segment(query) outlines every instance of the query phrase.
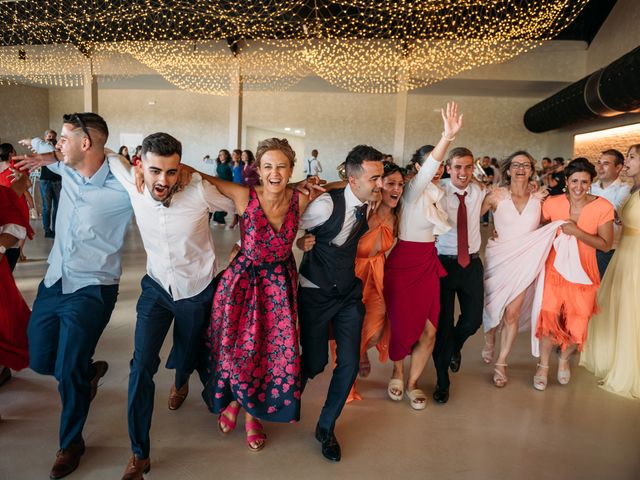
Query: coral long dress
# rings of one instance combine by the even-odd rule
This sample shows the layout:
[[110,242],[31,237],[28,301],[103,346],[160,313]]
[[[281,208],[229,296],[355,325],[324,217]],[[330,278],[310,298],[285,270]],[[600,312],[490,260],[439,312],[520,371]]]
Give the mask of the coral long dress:
[[[27,367],[29,363],[27,333],[27,327],[30,315],[30,310],[19,291],[16,285],[7,260],[4,254],[0,260],[0,365],[19,370]],[[25,216],[22,206],[22,200],[9,188],[0,185],[0,227],[10,224],[21,225],[31,232],[28,217],[28,209]]]
[[[578,248],[581,265],[593,284],[581,285],[567,281],[554,267],[556,251],[552,248],[545,266],[546,271],[541,310],[538,320],[536,333],[539,338],[546,336],[551,337],[564,351],[570,344],[576,344],[581,351],[587,336],[589,319],[598,309],[596,296],[600,281],[595,249],[578,240]],[[578,227],[590,234],[595,235],[599,226],[614,220],[614,208],[605,198],[598,197],[583,207],[577,222]],[[542,213],[544,218],[552,221],[570,219],[570,202],[564,194],[548,198],[543,204]]]
[[[360,357],[364,355],[370,343],[380,331],[381,335],[376,344],[379,355],[379,361],[384,363],[388,358],[390,331],[386,316],[386,310],[383,292],[384,269],[386,252],[394,245],[394,233],[392,228],[382,222],[376,227],[367,231],[359,240],[355,266],[356,274],[363,282],[363,301],[366,313],[364,318],[361,338]],[[355,382],[348,396],[347,402],[362,399]],[[332,341],[332,351],[336,348]],[[336,359],[335,352],[331,353]]]
[[628,200],[620,213],[623,226],[621,239],[604,277],[598,295],[598,301],[601,306],[601,312],[593,317],[589,324],[589,335],[579,363],[603,379],[602,388],[623,396],[640,398],[640,299],[639,295],[640,289],[640,193],[635,192]]
[[291,247],[296,237],[299,219],[298,192],[294,191],[283,223],[278,233],[273,229],[260,205],[256,190],[251,186],[248,206],[240,220],[242,245],[241,250],[221,276],[214,299],[211,322],[205,337],[208,353],[206,361],[207,375],[203,397],[212,412],[219,413],[234,399],[253,416],[269,421],[290,422],[299,420],[301,387],[298,337],[296,328],[297,314],[296,294],[297,272]]

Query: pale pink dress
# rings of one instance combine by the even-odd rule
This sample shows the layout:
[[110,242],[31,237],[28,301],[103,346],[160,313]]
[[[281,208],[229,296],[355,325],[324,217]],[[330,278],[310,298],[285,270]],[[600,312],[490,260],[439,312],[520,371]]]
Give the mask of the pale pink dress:
[[553,222],[539,228],[541,213],[541,194],[531,194],[524,210],[520,214],[512,201],[510,191],[505,188],[498,188],[492,193],[498,197],[498,203],[494,215],[494,222],[497,238],[488,240],[485,255],[485,272],[484,276],[485,294],[485,305],[483,313],[484,332],[500,325],[506,308],[522,291],[527,291],[520,315],[520,330],[529,328],[532,311],[536,282],[548,256],[558,228],[563,222]]

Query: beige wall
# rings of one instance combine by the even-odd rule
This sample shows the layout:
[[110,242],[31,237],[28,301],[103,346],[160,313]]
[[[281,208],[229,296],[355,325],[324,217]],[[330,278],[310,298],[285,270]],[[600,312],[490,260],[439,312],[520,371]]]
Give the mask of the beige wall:
[[[173,135],[183,143],[183,160],[187,163],[195,165],[207,154],[215,156],[221,148],[227,148],[229,102],[227,97],[207,96],[176,90],[136,90],[103,89],[99,90],[99,113],[105,118],[110,129],[110,138],[106,146],[114,150],[119,149],[120,133],[140,133],[144,135],[160,131]],[[50,108],[51,122],[59,125],[63,114],[83,110],[83,92],[78,89],[54,89],[50,96]]]
[[[0,138],[2,143],[12,143],[19,153],[27,153],[27,150],[18,145],[18,140],[28,137],[42,136],[45,130],[50,128],[49,119],[48,90],[44,89],[25,86],[0,86]],[[59,131],[55,123],[50,127]]]
[[603,24],[590,46],[587,53],[587,74],[607,65],[640,45],[640,2],[636,0],[617,0],[615,6]]
[[[343,93],[299,92],[279,92],[275,93],[250,93],[245,96],[243,122],[245,127],[272,132],[282,131],[283,127],[304,128],[304,151],[296,151],[299,159],[305,159],[313,148],[318,148],[326,179],[338,179],[336,168],[343,161],[351,148],[361,143],[370,144],[385,153],[393,151],[396,101],[394,95],[370,95]],[[117,150],[120,133],[141,133],[145,135],[157,131],[166,131],[183,142],[184,161],[195,165],[205,154],[216,155],[219,149],[227,147],[228,98],[224,97],[205,96],[173,90],[100,90],[99,107],[111,130],[109,147]],[[503,157],[517,149],[527,149],[536,157],[561,155],[570,157],[573,143],[572,132],[536,134],[526,131],[522,121],[524,112],[539,99],[527,98],[463,96],[456,98],[465,114],[464,129],[454,144],[468,146],[475,154]],[[443,129],[439,110],[451,97],[410,94],[407,107],[407,128],[405,142],[405,158],[395,160],[405,164],[415,149],[424,144],[437,142]],[[51,90],[49,111],[53,125],[58,125],[63,113],[82,110],[82,92],[78,90]],[[254,148],[255,138],[243,138],[243,148]],[[149,106],[148,101],[156,101],[155,105]]]

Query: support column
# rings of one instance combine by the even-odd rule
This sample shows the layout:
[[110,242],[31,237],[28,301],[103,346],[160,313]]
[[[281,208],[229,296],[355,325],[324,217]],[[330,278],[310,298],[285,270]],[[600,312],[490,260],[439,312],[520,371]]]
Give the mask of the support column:
[[90,58],[90,72],[85,74],[84,79],[84,112],[89,112],[98,113],[98,90],[97,77],[93,71],[93,64]]
[[395,162],[400,165],[404,165],[405,161],[404,156],[404,152],[406,128],[408,93],[407,89],[396,93],[396,104],[395,129],[393,155]]
[[243,83],[240,68],[238,67],[231,81],[231,87],[229,95],[229,127],[228,148],[233,149],[240,149],[242,142],[242,123],[243,101]]

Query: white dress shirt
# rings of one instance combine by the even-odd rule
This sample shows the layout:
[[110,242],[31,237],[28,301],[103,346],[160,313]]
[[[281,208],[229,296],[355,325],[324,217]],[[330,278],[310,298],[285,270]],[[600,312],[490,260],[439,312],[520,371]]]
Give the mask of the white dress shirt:
[[[324,193],[308,205],[300,220],[300,229],[308,230],[319,226],[323,224],[330,218],[333,211],[333,201],[329,193]],[[358,208],[364,205],[353,193],[349,184],[344,188],[345,208],[345,217],[340,231],[334,238],[331,243],[337,246],[343,245],[349,237],[356,222],[356,213]],[[299,278],[301,286],[309,288],[320,288],[300,274]]]
[[[609,201],[613,206],[616,214],[619,214],[622,207],[630,195],[631,185],[624,183],[618,176],[610,185],[605,188],[603,188],[600,182],[596,182],[591,185],[591,194],[602,197]],[[622,227],[618,222],[614,222],[614,239],[612,249],[616,248],[620,239]]]
[[323,171],[320,162],[315,157],[311,157],[305,161],[304,172],[308,175],[317,175]]
[[451,226],[451,230],[439,236],[436,245],[439,254],[446,255],[457,256],[457,214],[460,203],[456,193],[461,194],[467,192],[465,199],[465,204],[467,211],[467,221],[469,248],[469,254],[478,253],[481,245],[480,224],[480,214],[481,208],[486,192],[485,190],[475,183],[471,182],[465,190],[460,190],[449,182],[444,185],[445,194],[441,201],[443,209],[447,212],[449,225]]
[[443,196],[443,191],[431,182],[441,164],[429,155],[417,174],[405,185],[402,197],[399,219],[399,229],[398,238],[405,241],[418,242],[433,242],[436,235],[442,234],[451,228],[447,221],[447,215],[440,204],[440,200]]
[[222,195],[214,186],[203,180],[199,174],[194,173],[189,184],[172,196],[169,208],[153,199],[147,189],[141,194],[137,192],[133,171],[125,159],[116,155],[108,155],[110,169],[115,177],[121,182],[129,194],[147,256],[147,274],[167,291],[176,301],[194,296],[202,292],[209,284],[215,275],[216,263],[213,240],[209,226],[209,212],[220,211],[236,212],[233,201]]

